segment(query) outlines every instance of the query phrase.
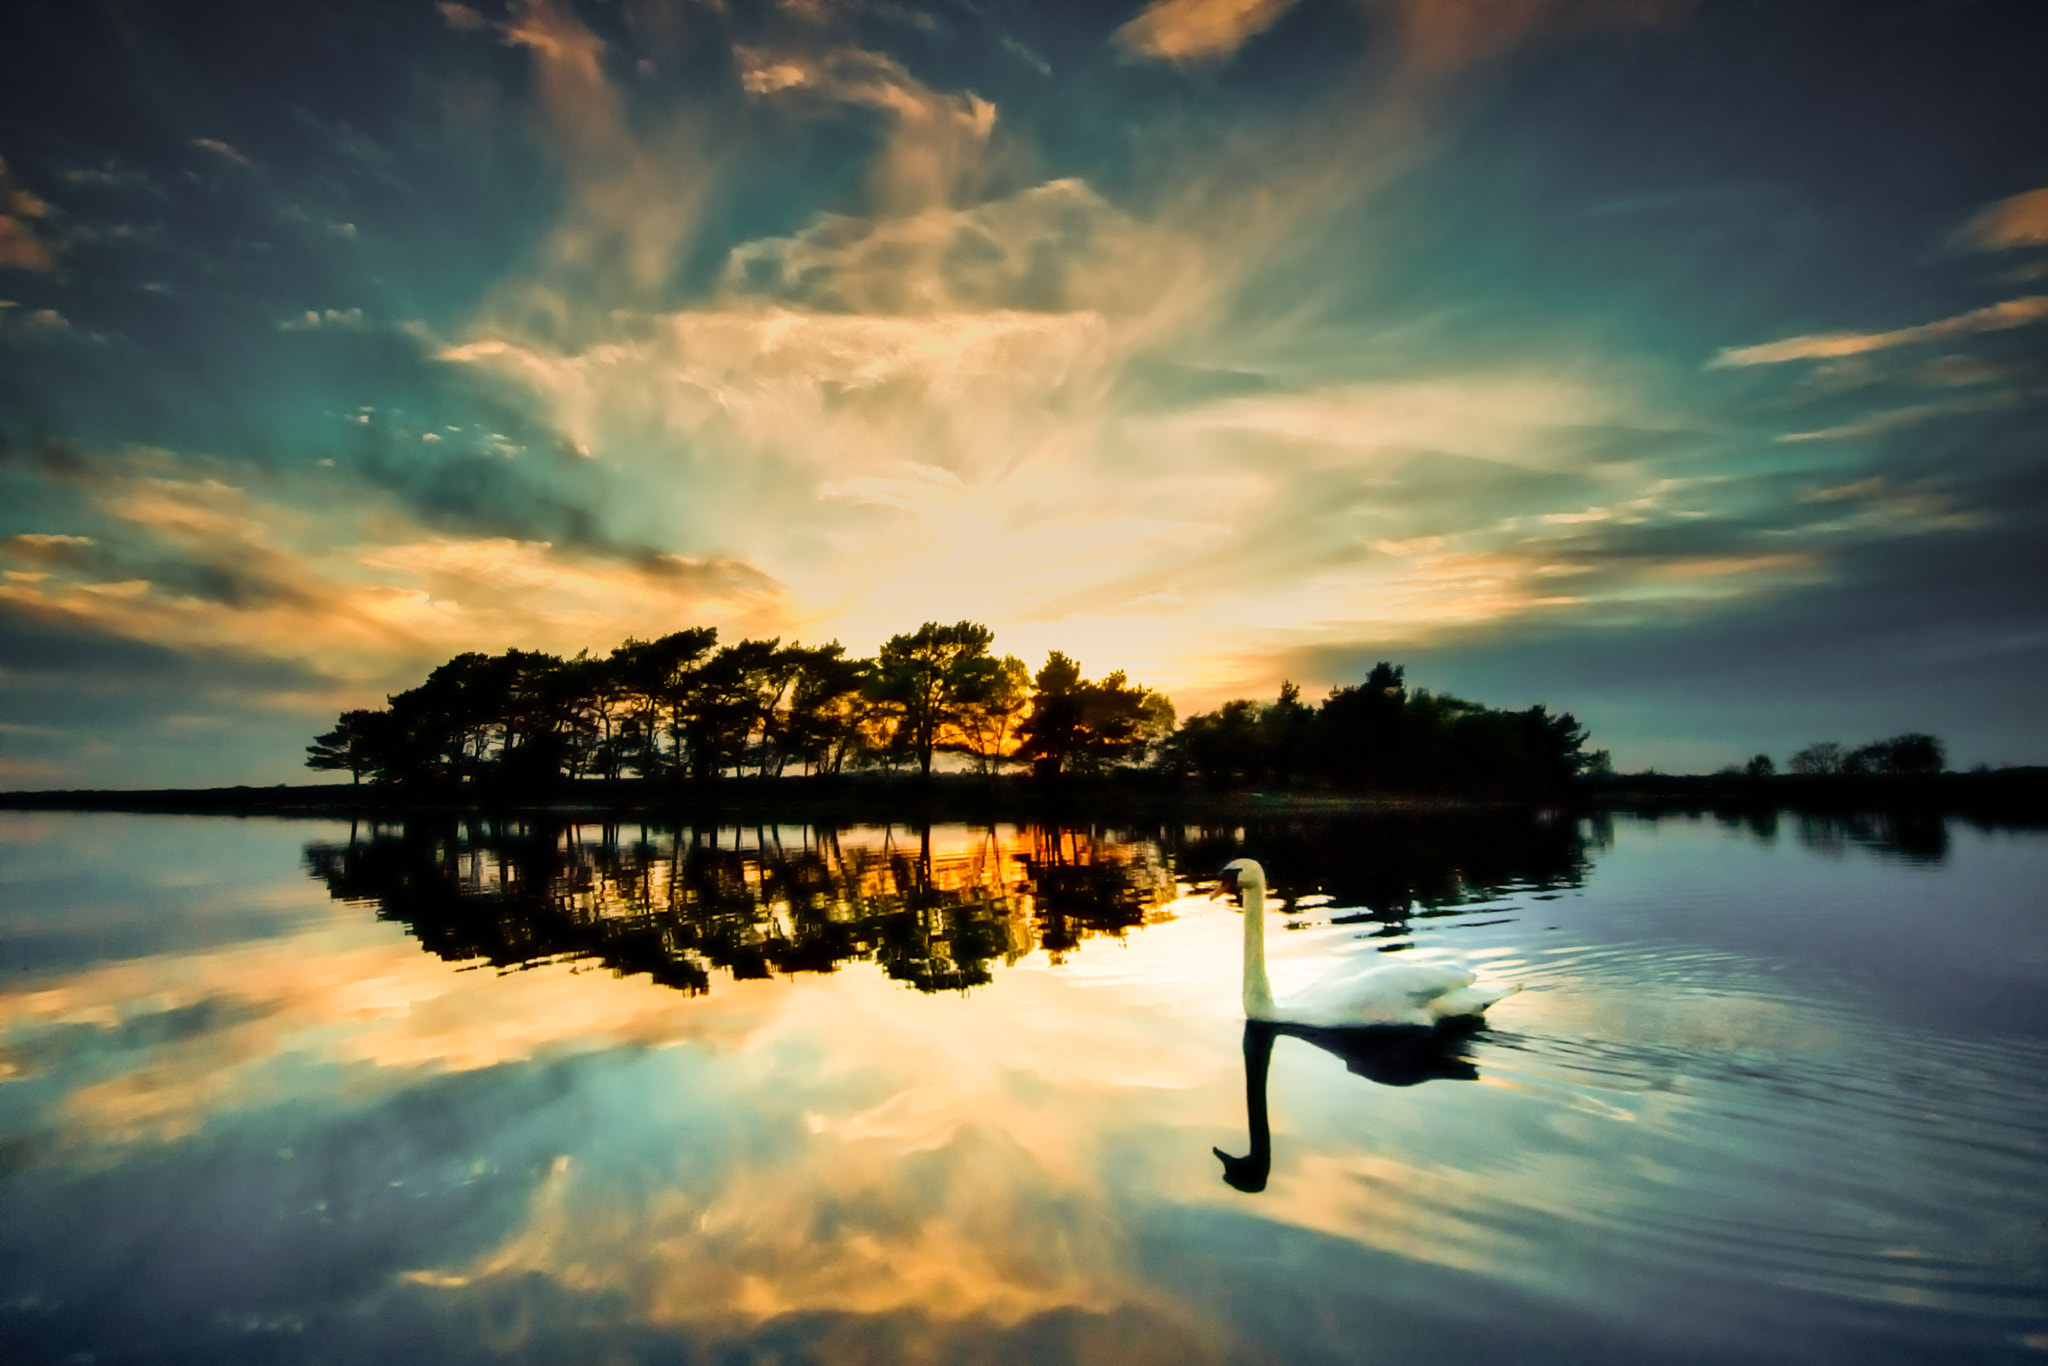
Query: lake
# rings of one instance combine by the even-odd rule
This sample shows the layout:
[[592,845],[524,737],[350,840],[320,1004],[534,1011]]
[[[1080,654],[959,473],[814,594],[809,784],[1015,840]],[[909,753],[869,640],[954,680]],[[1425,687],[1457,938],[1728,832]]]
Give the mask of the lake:
[[[1239,828],[851,828],[342,822],[0,812],[0,1356],[10,1361],[1207,1362],[2048,1361],[2048,833],[1885,816],[1280,818]],[[1521,990],[1470,1035],[1340,1046],[1247,1031],[1240,1014],[1241,922],[1215,875],[1240,854],[1262,859],[1273,891],[1267,947],[1279,991],[1352,954],[1454,958]]]

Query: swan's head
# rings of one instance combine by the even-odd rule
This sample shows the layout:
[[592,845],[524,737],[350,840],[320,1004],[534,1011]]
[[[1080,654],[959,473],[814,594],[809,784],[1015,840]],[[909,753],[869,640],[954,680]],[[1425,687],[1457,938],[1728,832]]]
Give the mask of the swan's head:
[[1221,873],[1221,881],[1225,892],[1240,893],[1246,888],[1255,886],[1263,891],[1265,882],[1262,866],[1257,861],[1248,858],[1235,860],[1225,866]]

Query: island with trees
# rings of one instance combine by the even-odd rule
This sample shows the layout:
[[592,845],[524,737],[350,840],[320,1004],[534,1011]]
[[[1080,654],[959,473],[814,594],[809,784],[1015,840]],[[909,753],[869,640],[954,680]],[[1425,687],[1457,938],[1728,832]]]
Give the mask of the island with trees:
[[562,657],[523,650],[457,655],[378,709],[348,710],[309,746],[307,763],[393,795],[495,799],[577,796],[605,789],[654,797],[740,781],[818,782],[858,773],[900,773],[929,783],[935,772],[1028,778],[1041,787],[1112,779],[1205,789],[1453,794],[1509,799],[1557,795],[1607,762],[1574,717],[1537,706],[1510,712],[1406,686],[1403,668],[1382,662],[1360,685],[1335,688],[1320,705],[1309,705],[1291,683],[1268,705],[1241,698],[1178,722],[1169,699],[1117,672],[1089,680],[1071,657],[1054,650],[1034,673],[1014,655],[996,655],[989,627],[963,621],[926,624],[887,640],[873,658],[852,658],[837,641],[817,648],[758,639],[720,645],[709,627],[624,642],[605,656]]
[[306,748],[309,768],[350,775],[340,786],[0,794],[0,805],[249,811],[746,808],[864,819],[904,810],[923,817],[968,818],[1037,804],[1155,805],[1510,804],[1715,807],[1903,805],[2048,819],[2048,770],[1949,771],[1940,739],[1913,731],[1855,746],[1816,741],[1778,763],[1763,753],[1710,774],[1618,773],[1575,716],[1540,705],[1505,710],[1408,684],[1404,666],[1386,661],[1313,703],[1291,682],[1269,703],[1241,697],[1182,719],[1166,696],[1115,671],[1090,680],[1075,659],[1054,649],[1035,671],[1015,655],[999,654],[987,625],[930,622],[886,640],[872,658],[853,657],[836,641],[814,647],[767,638],[721,643],[716,629],[698,626],[570,658],[524,649],[457,654],[378,708],[348,709]]

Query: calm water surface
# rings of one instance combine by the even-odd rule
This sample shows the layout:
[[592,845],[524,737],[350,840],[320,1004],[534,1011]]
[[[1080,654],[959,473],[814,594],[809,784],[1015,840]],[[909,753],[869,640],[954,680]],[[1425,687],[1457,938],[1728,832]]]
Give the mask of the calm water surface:
[[[0,814],[0,1357],[10,1361],[1391,1361],[1433,1352],[1450,1361],[2048,1361],[2048,834],[1886,820],[1339,821],[1218,830],[364,826],[168,817]],[[1240,921],[1212,879],[1238,853],[1261,857],[1285,910],[1268,925],[1276,989],[1356,953],[1461,957],[1488,978],[1525,983],[1477,1034],[1429,1048],[1248,1036],[1239,1015]]]

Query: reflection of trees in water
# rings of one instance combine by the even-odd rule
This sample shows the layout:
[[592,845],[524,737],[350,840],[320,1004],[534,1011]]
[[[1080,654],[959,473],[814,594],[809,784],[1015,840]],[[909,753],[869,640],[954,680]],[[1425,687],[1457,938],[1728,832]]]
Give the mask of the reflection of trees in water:
[[1797,815],[1797,835],[1802,845],[1819,852],[1840,857],[1852,844],[1916,861],[1937,862],[1944,860],[1948,852],[1947,821],[1941,811],[1893,810],[1837,813],[1823,812],[1802,812]]
[[1143,922],[1174,893],[1172,878],[1155,844],[1108,839],[1073,829],[1021,828],[834,831],[809,827],[699,828],[447,821],[377,829],[351,842],[308,846],[308,865],[337,898],[375,903],[381,917],[405,923],[427,949],[451,961],[483,961],[504,968],[553,959],[591,958],[693,993],[707,991],[714,967],[738,978],[830,970],[851,959],[877,960],[890,976],[931,992],[988,982],[993,961],[1011,962],[1040,946],[1059,956],[1091,934],[1118,933]]
[[1181,832],[1175,853],[1185,876],[1209,877],[1231,858],[1247,852],[1260,860],[1272,884],[1294,899],[1313,894],[1327,897],[1337,911],[1363,909],[1334,919],[1383,921],[1387,936],[1403,933],[1409,921],[1484,912],[1481,903],[1516,894],[1542,894],[1581,883],[1589,866],[1589,832],[1597,844],[1601,831],[1567,817],[1541,813],[1462,812],[1454,814],[1404,814],[1344,819],[1277,820],[1224,830],[1193,828]]

